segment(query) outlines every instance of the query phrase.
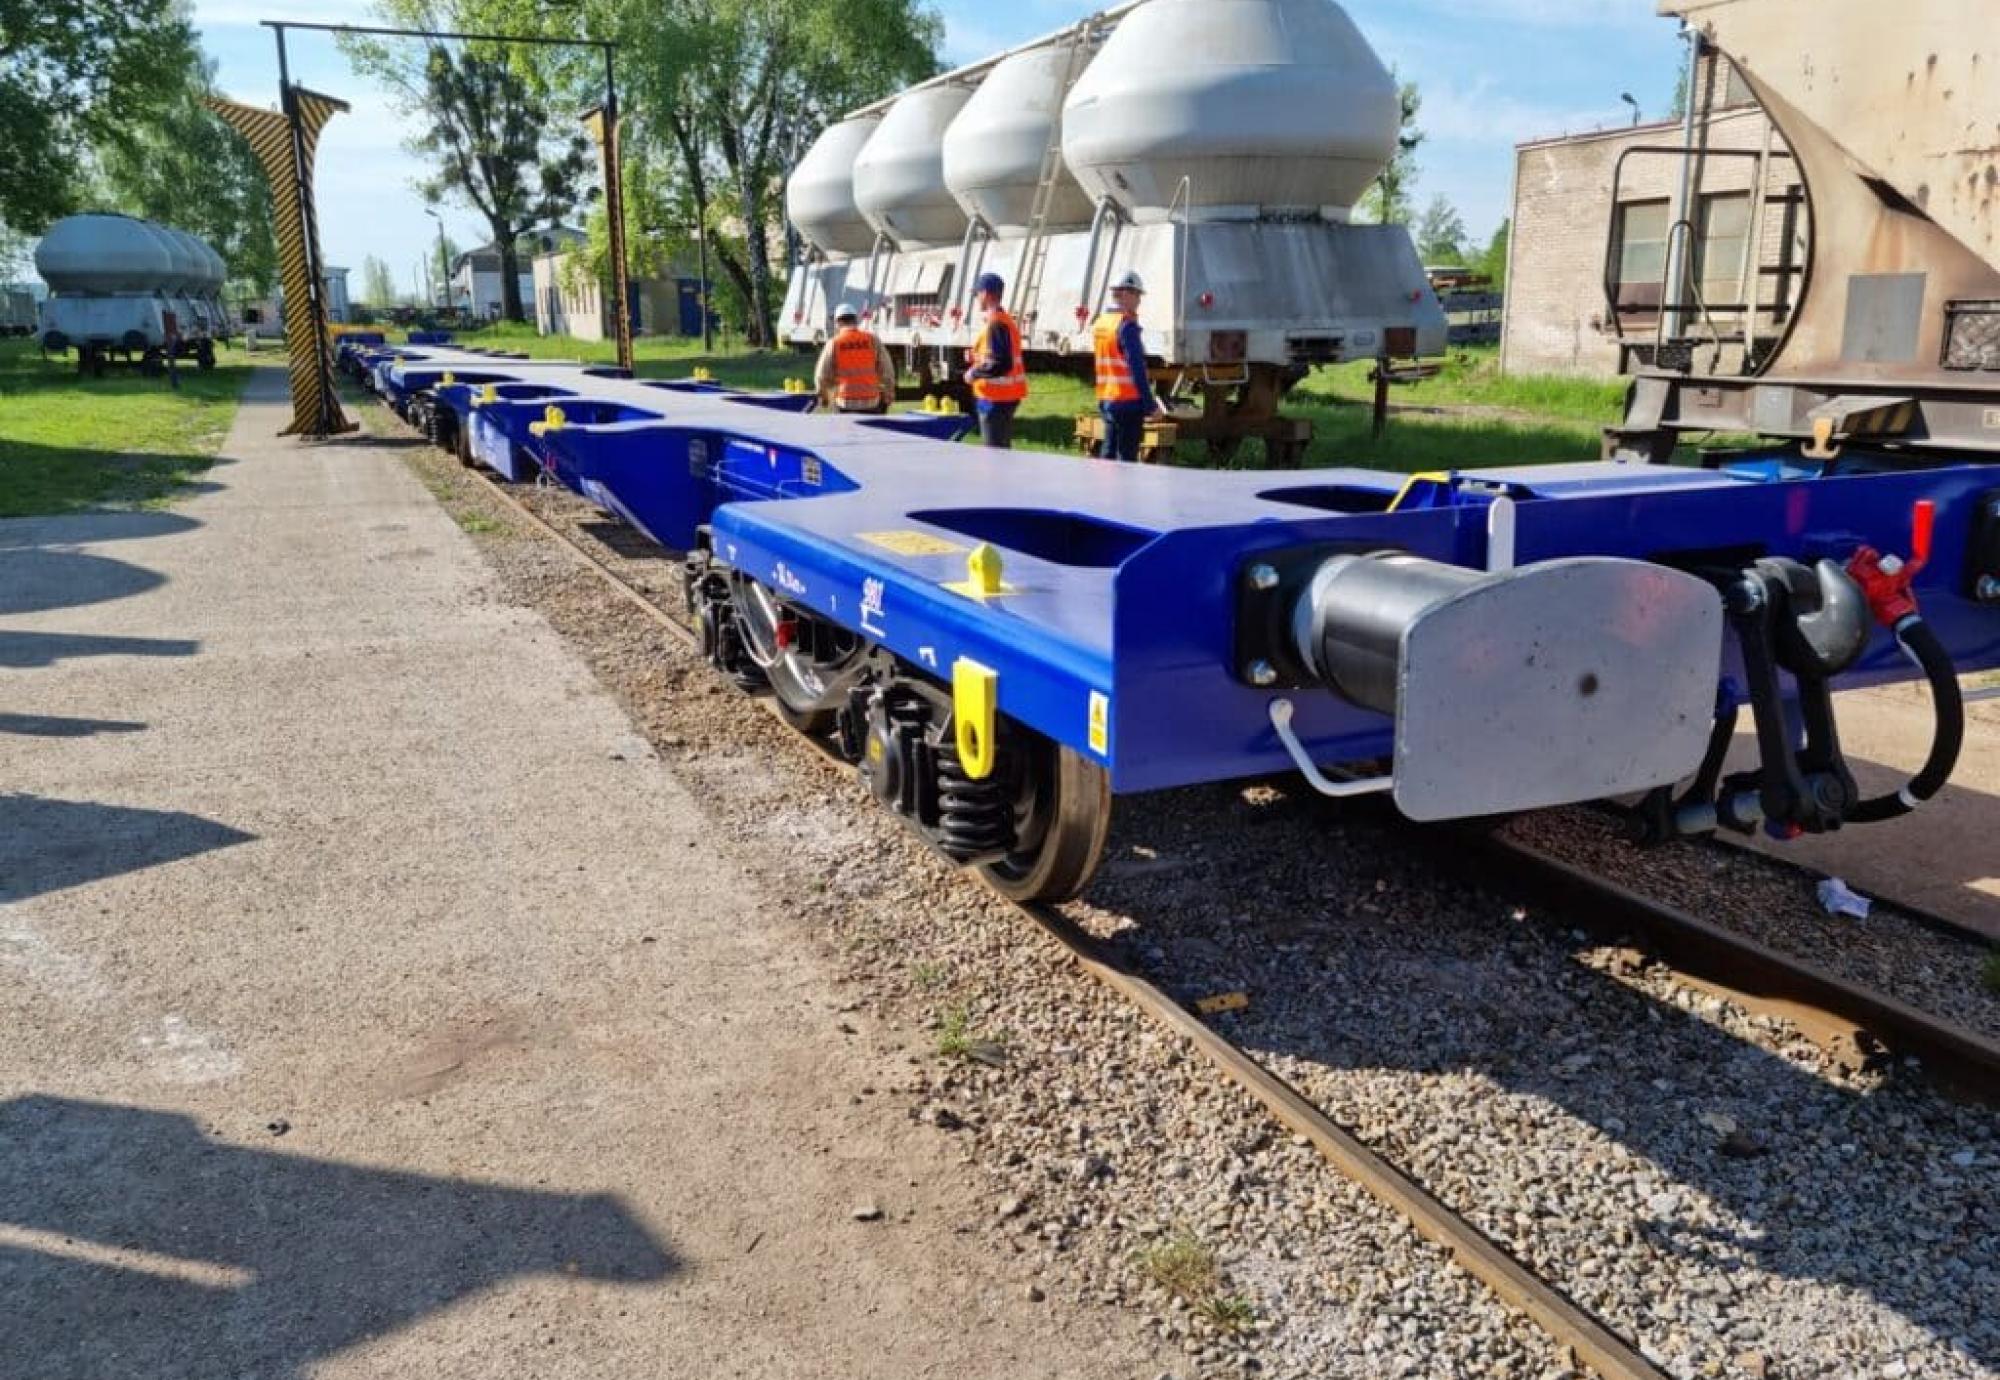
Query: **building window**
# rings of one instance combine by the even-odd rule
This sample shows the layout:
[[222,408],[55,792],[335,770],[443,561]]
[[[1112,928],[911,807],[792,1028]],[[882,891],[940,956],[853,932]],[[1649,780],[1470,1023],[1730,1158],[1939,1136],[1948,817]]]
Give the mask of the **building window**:
[[1670,203],[1665,200],[1622,203],[1616,208],[1611,263],[1614,270],[1615,302],[1622,318],[1656,316],[1663,298],[1671,217]]
[[1746,192],[1703,195],[1699,202],[1694,263],[1694,278],[1700,285],[1701,301],[1712,310],[1744,303],[1743,278],[1749,246],[1750,216],[1750,195]]

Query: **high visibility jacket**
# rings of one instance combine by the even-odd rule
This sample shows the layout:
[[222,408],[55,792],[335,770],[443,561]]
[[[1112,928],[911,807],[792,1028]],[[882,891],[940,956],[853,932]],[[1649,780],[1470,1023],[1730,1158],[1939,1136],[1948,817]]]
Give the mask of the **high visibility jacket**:
[[993,403],[1021,402],[1028,394],[1027,377],[1018,326],[1011,316],[1002,309],[996,309],[989,317],[988,331],[982,331],[971,351],[971,362],[975,368],[986,362],[991,328],[997,327],[1004,331],[1008,341],[1011,365],[1007,373],[975,378],[971,385],[976,398]]
[[836,378],[835,397],[839,407],[860,409],[878,407],[882,400],[882,383],[876,368],[877,341],[872,334],[854,326],[838,331],[833,341]]
[[1119,312],[1105,312],[1097,319],[1093,330],[1095,361],[1096,397],[1100,403],[1130,403],[1140,401],[1142,395],[1126,358],[1119,336],[1123,323],[1133,318]]

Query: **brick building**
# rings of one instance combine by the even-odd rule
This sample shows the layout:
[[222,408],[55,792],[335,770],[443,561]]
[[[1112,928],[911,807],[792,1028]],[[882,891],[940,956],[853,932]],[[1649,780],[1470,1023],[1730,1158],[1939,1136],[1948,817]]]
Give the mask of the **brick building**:
[[1810,232],[1808,208],[1793,159],[1783,140],[1725,59],[1704,54],[1696,71],[1694,160],[1684,235],[1688,249],[1688,292],[1675,304],[1666,289],[1683,163],[1683,123],[1675,120],[1533,141],[1518,146],[1502,349],[1503,368],[1509,372],[1612,376],[1653,361],[1680,306],[1680,326],[1665,351],[1690,350],[1697,373],[1737,373],[1780,338],[1798,299]]

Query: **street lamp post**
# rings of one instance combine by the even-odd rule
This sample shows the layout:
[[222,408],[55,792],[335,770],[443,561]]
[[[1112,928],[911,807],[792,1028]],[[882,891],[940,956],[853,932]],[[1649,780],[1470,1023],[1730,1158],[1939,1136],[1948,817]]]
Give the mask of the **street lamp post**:
[[1635,128],[1641,122],[1641,109],[1636,99],[1629,93],[1621,93],[1621,101],[1632,107],[1632,124]]
[[450,266],[448,262],[445,232],[441,216],[435,209],[426,208],[426,213],[437,223],[438,235],[438,274],[443,283],[447,304],[449,301],[450,290],[449,277]]

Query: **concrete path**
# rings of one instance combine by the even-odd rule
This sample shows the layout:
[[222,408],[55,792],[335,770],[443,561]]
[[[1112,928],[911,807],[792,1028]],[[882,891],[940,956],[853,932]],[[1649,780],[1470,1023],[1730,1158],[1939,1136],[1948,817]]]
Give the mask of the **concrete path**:
[[[990,1218],[945,1136],[853,1092],[907,1069],[888,1036],[850,1014],[773,900],[713,856],[701,811],[546,624],[502,601],[471,542],[384,445],[280,443],[282,374],[260,372],[206,492],[170,511],[0,522],[0,1364],[10,1380],[68,1377],[830,1377],[1152,1377],[1162,1368],[1126,1318],[1032,1303],[969,1223]],[[885,1220],[854,1220],[869,1199]]]
[[[1920,809],[1900,819],[1779,843],[1757,836],[1749,846],[1839,877],[1864,894],[1898,900],[1955,921],[2000,942],[2000,700],[1967,705],[1965,744],[1949,785]],[[1837,696],[1835,706],[1841,743],[1864,795],[1892,792],[1909,779],[1928,754],[1934,725],[1927,688],[1917,684],[1901,684]],[[1747,768],[1755,764],[1754,738],[1746,731],[1739,735],[1737,765]]]

